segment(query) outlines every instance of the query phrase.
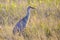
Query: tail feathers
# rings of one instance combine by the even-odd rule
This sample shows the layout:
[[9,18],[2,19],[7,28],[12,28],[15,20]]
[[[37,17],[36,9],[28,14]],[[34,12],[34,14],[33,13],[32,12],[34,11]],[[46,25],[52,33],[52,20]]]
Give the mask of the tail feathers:
[[13,34],[15,35],[17,31],[17,28],[15,26],[13,29]]

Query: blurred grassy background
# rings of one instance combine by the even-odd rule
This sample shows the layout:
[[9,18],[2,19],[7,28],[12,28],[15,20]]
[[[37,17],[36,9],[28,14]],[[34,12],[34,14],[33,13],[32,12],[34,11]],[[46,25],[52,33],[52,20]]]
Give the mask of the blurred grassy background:
[[[0,40],[60,40],[60,0],[0,0]],[[19,20],[20,19],[22,19],[26,14],[26,10],[28,6],[32,6],[36,8],[36,10],[31,10],[31,13],[29,21],[23,33],[23,37],[22,35],[20,36],[16,35],[14,36],[12,32],[12,30],[15,25]]]

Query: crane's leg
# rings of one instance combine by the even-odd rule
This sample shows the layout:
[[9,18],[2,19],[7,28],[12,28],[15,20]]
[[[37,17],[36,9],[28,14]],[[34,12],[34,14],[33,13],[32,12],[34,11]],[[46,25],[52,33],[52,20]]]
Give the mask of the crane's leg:
[[19,36],[21,36],[21,32],[19,28]]
[[22,36],[23,31],[20,29],[19,30],[19,36]]

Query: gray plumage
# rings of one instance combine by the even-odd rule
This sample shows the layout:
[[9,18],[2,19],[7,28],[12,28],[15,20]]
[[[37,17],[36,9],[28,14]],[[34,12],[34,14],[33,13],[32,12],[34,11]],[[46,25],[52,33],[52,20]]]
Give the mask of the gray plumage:
[[27,13],[25,17],[18,21],[13,29],[13,34],[16,34],[18,31],[19,33],[23,31],[26,26],[28,19],[30,15],[30,13],[29,13],[31,8],[34,9],[33,7],[29,6],[28,5],[27,12]]

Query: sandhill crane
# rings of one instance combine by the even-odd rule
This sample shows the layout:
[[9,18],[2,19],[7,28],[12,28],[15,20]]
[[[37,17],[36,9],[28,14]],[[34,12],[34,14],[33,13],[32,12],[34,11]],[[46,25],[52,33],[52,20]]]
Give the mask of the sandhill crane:
[[18,21],[14,28],[13,29],[13,34],[16,34],[18,31],[20,35],[20,32],[22,32],[26,26],[28,20],[30,15],[30,9],[36,9],[30,6],[28,6],[27,11],[27,13],[25,17]]

